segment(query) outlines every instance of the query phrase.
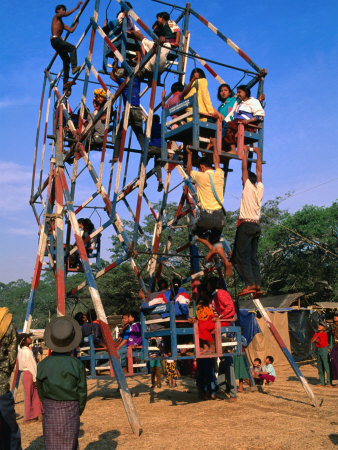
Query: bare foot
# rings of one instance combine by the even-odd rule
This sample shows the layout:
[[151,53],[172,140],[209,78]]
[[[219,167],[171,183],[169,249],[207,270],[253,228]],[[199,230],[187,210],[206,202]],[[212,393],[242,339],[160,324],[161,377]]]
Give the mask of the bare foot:
[[225,255],[223,248],[224,247],[216,247],[216,251],[219,255],[221,259],[225,269],[225,273],[226,277],[228,277],[232,275],[232,265],[228,260]]
[[218,255],[217,249],[214,248],[210,250],[206,257],[206,262],[209,262],[211,258],[212,259],[217,253]]
[[201,353],[206,353],[210,352],[210,351],[209,347],[204,347],[200,349],[200,353],[203,354]]

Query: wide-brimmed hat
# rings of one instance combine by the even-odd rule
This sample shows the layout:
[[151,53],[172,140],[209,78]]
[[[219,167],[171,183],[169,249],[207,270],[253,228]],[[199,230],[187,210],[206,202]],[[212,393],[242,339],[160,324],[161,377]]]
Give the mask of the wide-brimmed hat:
[[7,331],[12,321],[12,314],[10,314],[8,308],[6,307],[0,307],[0,340],[1,340]]
[[45,330],[44,336],[45,344],[53,351],[59,353],[64,353],[69,352],[75,348],[78,347],[82,339],[82,332],[80,326],[76,320],[70,317],[64,316],[53,319],[47,326]]

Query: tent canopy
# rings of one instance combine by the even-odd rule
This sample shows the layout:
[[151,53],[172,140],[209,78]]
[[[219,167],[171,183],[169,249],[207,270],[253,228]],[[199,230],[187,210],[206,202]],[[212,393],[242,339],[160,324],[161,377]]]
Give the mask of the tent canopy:
[[314,305],[311,305],[312,309],[315,305],[316,306],[320,308],[327,309],[337,309],[338,311],[338,302],[315,302]]
[[[278,309],[283,308],[288,308],[294,305],[294,304],[298,304],[298,300],[304,296],[304,292],[297,292],[299,293],[284,294],[276,296],[271,296],[259,299],[261,302],[264,308],[274,308]],[[254,305],[251,299],[241,300],[239,302],[241,309],[253,309]]]

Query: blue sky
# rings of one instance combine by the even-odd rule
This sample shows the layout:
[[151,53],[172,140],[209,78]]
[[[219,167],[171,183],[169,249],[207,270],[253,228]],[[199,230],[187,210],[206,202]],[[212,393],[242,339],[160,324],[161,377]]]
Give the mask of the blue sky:
[[[337,27],[338,3],[334,0],[326,1],[323,6],[315,0],[282,1],[259,0],[236,7],[227,2],[193,0],[190,6],[209,20],[240,47],[260,66],[268,69],[265,88],[267,102],[266,109],[264,158],[268,163],[264,166],[265,200],[272,199],[289,191],[300,192],[282,204],[293,212],[305,204],[329,205],[337,198],[337,132],[336,107],[338,100],[336,77],[338,69],[338,42]],[[1,19],[2,38],[0,42],[1,67],[0,76],[1,153],[0,160],[0,229],[2,237],[0,281],[6,282],[20,278],[31,280],[37,249],[37,226],[29,205],[30,185],[36,129],[44,70],[53,54],[50,44],[50,24],[57,1],[34,1],[2,0],[3,13]],[[226,63],[251,69],[246,63],[198,20],[191,16],[191,45],[200,55]],[[154,22],[156,12],[170,9],[149,0],[133,0],[134,9],[149,26]],[[227,191],[239,198],[241,192],[240,163],[232,162],[233,171],[228,178]],[[78,184],[78,204],[95,191],[89,178],[85,174]],[[77,30],[70,37],[70,42],[75,43],[88,23],[93,10],[94,0],[91,0]],[[240,79],[239,74],[215,66],[216,71],[233,86]],[[94,50],[94,66],[101,69],[102,39],[97,35]],[[213,103],[217,107],[216,91],[217,83],[208,75],[209,88]],[[238,208],[238,200],[226,195],[225,208],[231,210]],[[152,201],[160,200],[155,188],[155,181],[150,181],[148,193]],[[88,36],[78,51],[80,63],[86,55],[89,40]],[[72,95],[72,109],[79,103],[81,86],[77,86]],[[108,1],[101,1],[99,23],[103,22]],[[112,0],[108,15],[114,17],[119,5]],[[58,70],[62,67],[59,57],[54,66]],[[178,190],[168,199],[177,201]],[[121,205],[121,217],[129,217]],[[172,81],[169,77],[165,87],[169,90]],[[74,15],[64,19],[69,26]],[[69,10],[77,3],[66,2]],[[133,168],[128,174],[129,180],[134,176]],[[109,247],[108,239],[104,238],[105,246]],[[194,67],[189,61],[188,72]],[[175,1],[179,5],[184,5],[183,1]],[[108,174],[104,172],[105,185]],[[99,225],[98,216],[93,220]],[[130,197],[131,205],[136,198]],[[89,98],[94,88],[90,87]],[[147,106],[147,97],[142,104]],[[143,212],[149,213],[144,205]],[[160,99],[160,89],[156,97]]]

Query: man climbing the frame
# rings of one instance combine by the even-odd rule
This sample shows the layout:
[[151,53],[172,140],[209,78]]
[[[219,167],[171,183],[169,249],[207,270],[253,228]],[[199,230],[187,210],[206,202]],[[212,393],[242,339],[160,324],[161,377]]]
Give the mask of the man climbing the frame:
[[[196,186],[198,199],[200,204],[200,216],[197,222],[193,225],[192,233],[197,236],[197,240],[207,246],[209,250],[206,260],[208,261],[217,253],[220,257],[225,269],[225,275],[229,277],[232,273],[232,266],[226,257],[220,239],[225,220],[225,212],[223,207],[224,195],[224,174],[219,165],[219,157],[216,144],[213,148],[213,160],[216,171],[212,170],[212,166],[207,157],[200,158],[198,162],[199,171],[192,170],[192,152],[187,145],[187,173],[192,179]],[[205,238],[206,232],[209,232],[209,236]]]
[[261,284],[261,279],[259,263],[257,256],[258,242],[261,231],[259,221],[261,210],[261,204],[264,191],[264,187],[262,181],[262,163],[260,149],[255,147],[253,150],[257,154],[256,169],[257,175],[247,169],[248,146],[245,146],[242,162],[242,177],[243,189],[241,198],[238,228],[235,242],[233,258],[241,275],[244,282],[245,286],[237,295],[240,296],[252,294],[257,298],[262,295],[260,284]]
[[61,4],[56,6],[55,10],[55,14],[52,20],[51,29],[52,36],[51,37],[51,44],[63,61],[63,70],[64,88],[72,84],[68,81],[69,77],[69,63],[72,67],[72,73],[73,75],[78,72],[81,66],[77,66],[77,51],[75,46],[64,40],[61,37],[63,30],[65,30],[71,33],[75,30],[79,22],[78,21],[71,27],[69,27],[63,23],[62,18],[70,15],[78,9],[79,9],[83,2],[79,1],[76,7],[66,12],[66,6]]

